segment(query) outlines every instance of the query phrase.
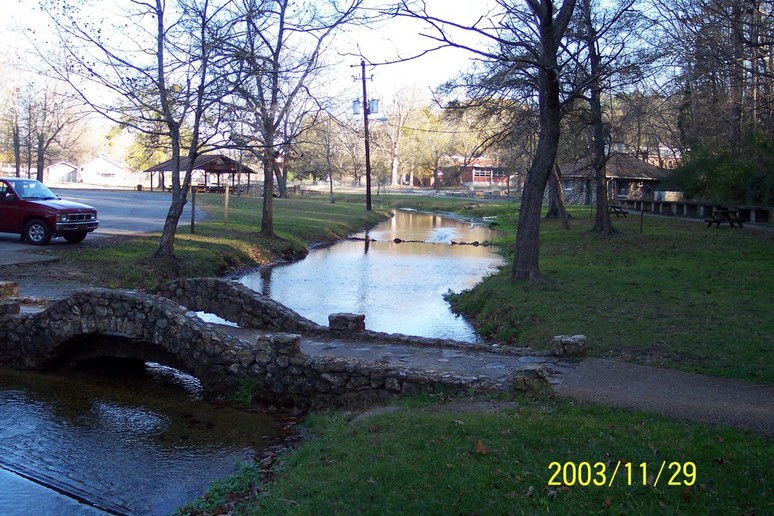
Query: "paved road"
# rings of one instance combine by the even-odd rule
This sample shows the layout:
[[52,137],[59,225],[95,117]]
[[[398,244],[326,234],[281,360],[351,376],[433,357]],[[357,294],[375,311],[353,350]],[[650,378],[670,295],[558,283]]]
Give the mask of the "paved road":
[[[132,235],[161,231],[171,202],[171,193],[159,192],[140,192],[128,190],[51,189],[64,199],[88,204],[97,208],[100,225],[98,229],[87,237],[87,239],[102,238],[120,235]],[[59,238],[52,239],[51,243],[45,246],[33,246],[21,243],[18,235],[0,233],[0,265],[18,263],[28,263],[53,259],[45,253],[60,246],[72,245]],[[181,229],[190,227],[191,211],[189,199],[178,224]],[[197,208],[195,220],[202,220],[206,214]]]

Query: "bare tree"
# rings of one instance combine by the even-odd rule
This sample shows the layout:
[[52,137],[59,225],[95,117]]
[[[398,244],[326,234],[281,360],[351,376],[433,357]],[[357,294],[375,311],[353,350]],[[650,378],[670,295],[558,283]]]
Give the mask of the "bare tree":
[[321,67],[321,57],[331,36],[344,24],[352,20],[363,0],[348,0],[344,6],[333,0],[325,2],[308,2],[302,6],[288,0],[240,0],[234,3],[235,9],[232,36],[224,45],[227,54],[235,59],[231,78],[236,93],[233,97],[233,109],[250,130],[250,134],[239,135],[248,150],[262,161],[264,173],[261,235],[274,236],[272,200],[274,187],[275,164],[281,150],[291,144],[301,128],[289,120],[293,111],[309,94],[309,84]]
[[15,163],[17,177],[21,176],[22,163],[26,164],[27,177],[34,175],[39,181],[44,181],[44,172],[47,165],[67,154],[77,151],[79,139],[83,132],[82,122],[87,115],[80,104],[74,103],[70,97],[61,93],[57,87],[39,80],[21,85],[14,82],[7,83],[2,113],[3,131],[8,135],[9,149]]
[[29,129],[36,159],[36,177],[38,181],[44,182],[44,172],[46,164],[52,162],[55,155],[53,151],[62,151],[66,150],[76,143],[79,135],[79,123],[85,118],[86,113],[82,111],[81,106],[73,103],[72,99],[60,94],[56,90],[44,87],[36,90],[35,103],[31,111],[34,117],[31,121]]
[[[575,0],[563,0],[557,8],[553,0],[526,0],[524,8],[517,7],[511,2],[498,0],[499,12],[467,26],[430,15],[423,9],[416,9],[404,1],[397,13],[418,18],[429,24],[431,32],[427,35],[440,46],[463,46],[456,42],[452,32],[459,31],[479,37],[480,46],[464,46],[483,60],[487,60],[498,73],[492,75],[486,86],[490,96],[495,92],[502,96],[513,90],[518,77],[522,86],[528,83],[535,86],[539,117],[539,132],[536,150],[525,181],[516,238],[516,250],[512,273],[513,279],[529,282],[542,280],[539,268],[539,238],[542,200],[548,180],[553,170],[559,141],[563,102],[574,95],[562,91],[562,76],[568,56],[563,56],[562,42],[575,8]],[[472,98],[480,98],[480,94],[474,94]]]
[[[156,255],[160,257],[173,256],[177,225],[185,204],[195,158],[217,132],[217,104],[224,95],[222,78],[213,73],[219,69],[212,63],[214,50],[223,36],[222,7],[216,0],[133,1],[112,6],[114,14],[95,21],[90,12],[82,10],[79,2],[45,0],[42,5],[59,31],[61,55],[46,54],[45,58],[57,78],[68,83],[80,99],[101,115],[134,130],[167,138],[171,149],[171,183],[172,199]],[[181,156],[186,156],[188,167],[181,171]]]
[[595,175],[596,193],[596,204],[595,221],[592,231],[607,235],[614,232],[608,209],[607,179],[605,170],[606,150],[610,143],[609,124],[604,118],[602,97],[604,91],[625,87],[642,78],[641,69],[647,66],[653,58],[643,41],[639,41],[636,51],[628,41],[642,29],[642,18],[639,13],[633,10],[634,0],[624,0],[620,3],[603,8],[594,0],[582,0],[578,14],[577,27],[578,45],[586,51],[576,54],[585,58],[586,66],[578,66],[580,86],[587,92],[584,96],[589,106],[588,113],[591,132],[591,160]]
[[386,135],[390,146],[389,152],[390,158],[389,163],[391,174],[391,184],[396,185],[401,184],[400,171],[400,165],[401,145],[404,134],[404,129],[415,112],[419,109],[421,101],[421,96],[420,92],[416,86],[405,86],[397,89],[393,95],[391,104],[386,109],[388,131]]

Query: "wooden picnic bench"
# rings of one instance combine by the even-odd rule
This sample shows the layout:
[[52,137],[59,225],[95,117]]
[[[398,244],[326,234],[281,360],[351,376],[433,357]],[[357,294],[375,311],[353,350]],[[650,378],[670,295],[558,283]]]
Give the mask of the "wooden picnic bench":
[[622,216],[626,217],[627,216],[629,212],[618,205],[610,205],[609,204],[608,209],[609,214],[615,214],[617,218],[618,217]]
[[712,216],[703,220],[707,223],[707,227],[711,227],[714,223],[718,228],[723,223],[727,223],[732,227],[743,227],[743,223],[745,220],[739,218],[739,209],[732,209],[721,207],[716,207],[712,212]]

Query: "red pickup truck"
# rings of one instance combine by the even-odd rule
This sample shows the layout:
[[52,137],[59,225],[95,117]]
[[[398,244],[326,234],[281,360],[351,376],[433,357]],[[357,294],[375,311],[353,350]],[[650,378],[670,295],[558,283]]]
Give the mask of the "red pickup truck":
[[84,204],[62,200],[38,180],[18,178],[0,178],[0,232],[20,234],[23,241],[37,245],[45,245],[54,237],[62,237],[69,243],[79,243],[99,225],[96,209]]

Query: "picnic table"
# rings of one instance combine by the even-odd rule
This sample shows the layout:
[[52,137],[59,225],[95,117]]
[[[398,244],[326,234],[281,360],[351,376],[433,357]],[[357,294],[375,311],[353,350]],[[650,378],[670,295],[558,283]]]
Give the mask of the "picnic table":
[[623,209],[620,205],[612,205],[612,204],[608,206],[608,210],[609,214],[615,214],[617,218],[618,217],[622,216],[626,217],[629,212],[628,211]]
[[727,223],[732,227],[743,227],[744,220],[739,218],[739,209],[731,209],[723,207],[716,207],[712,212],[712,216],[703,220],[707,223],[707,227],[711,227],[715,223],[717,228],[723,223]]

